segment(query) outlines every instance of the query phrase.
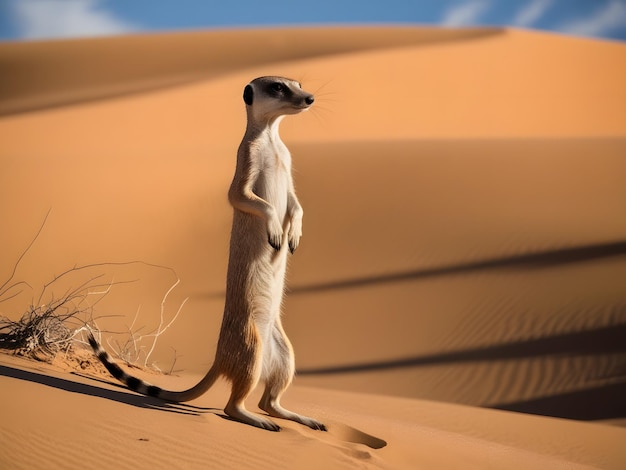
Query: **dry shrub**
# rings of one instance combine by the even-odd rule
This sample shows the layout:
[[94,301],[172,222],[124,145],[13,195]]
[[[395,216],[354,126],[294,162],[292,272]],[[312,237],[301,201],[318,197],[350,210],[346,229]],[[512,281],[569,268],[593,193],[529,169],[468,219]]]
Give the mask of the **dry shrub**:
[[[134,330],[137,314],[127,332],[127,340],[107,343],[114,351],[114,355],[131,366],[162,371],[154,364],[149,364],[150,357],[160,336],[174,323],[188,299],[184,299],[176,313],[170,320],[166,321],[165,304],[169,295],[181,281],[173,269],[140,261],[131,261],[120,263],[100,263],[75,266],[54,277],[51,281],[43,286],[37,300],[33,302],[19,320],[15,321],[0,315],[0,349],[10,350],[15,354],[51,363],[62,352],[65,360],[83,365],[89,362],[85,357],[83,345],[87,344],[82,334],[89,330],[101,341],[102,333],[97,326],[94,307],[110,292],[113,286],[136,281],[127,281],[102,283],[103,274],[89,278],[76,287],[66,290],[64,294],[55,299],[50,292],[57,282],[71,274],[99,267],[139,264],[169,271],[176,279],[174,283],[166,292],[161,303],[159,326],[154,331],[142,334]],[[18,288],[30,285],[24,281],[12,282],[20,262],[30,249],[39,236],[48,217],[48,213],[36,235],[15,263],[12,274],[0,287],[0,304],[22,293]],[[151,345],[147,348],[140,345],[141,340],[151,338]],[[51,300],[46,303],[41,301],[48,296]],[[143,357],[143,364],[138,363]]]

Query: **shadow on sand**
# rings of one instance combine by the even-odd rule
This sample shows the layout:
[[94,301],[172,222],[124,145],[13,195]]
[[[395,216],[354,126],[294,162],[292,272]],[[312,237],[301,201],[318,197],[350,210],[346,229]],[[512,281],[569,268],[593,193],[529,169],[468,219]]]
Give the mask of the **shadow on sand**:
[[626,323],[617,325],[529,340],[430,355],[371,363],[313,368],[297,370],[299,375],[322,375],[365,372],[398,368],[481,361],[498,361],[506,359],[519,359],[552,355],[564,356],[569,355],[598,355],[622,353],[626,353]]
[[583,420],[593,420],[626,418],[626,374],[626,322],[617,325],[511,343],[437,354],[372,363],[304,369],[298,371],[298,375],[305,376],[357,373],[443,364],[514,359],[551,356],[571,357],[597,355],[613,355],[617,357],[614,372],[604,378],[616,381],[610,384],[552,396],[511,403],[491,405],[491,408],[564,418]]
[[[354,364],[304,369],[297,371],[300,376],[357,373],[443,364],[521,359],[534,357],[555,356],[569,357],[599,355],[614,355],[616,362],[613,375],[605,378],[615,381],[610,384],[557,395],[512,403],[493,405],[493,408],[557,417],[585,420],[626,418],[626,401],[622,399],[626,394],[626,322],[613,325],[508,343],[422,356],[370,363]],[[290,289],[291,295],[332,290],[356,288],[402,281],[409,281],[448,275],[462,274],[495,269],[541,269],[626,255],[626,241],[614,242],[558,249],[486,260],[470,263],[397,273],[387,275],[299,286]]]
[[[158,409],[158,410],[182,414],[198,416],[208,412],[221,412],[221,410],[210,408],[203,408],[185,404],[169,403],[159,399],[136,394],[125,389],[119,391],[82,383],[25,370],[0,365],[0,375],[8,377],[40,384],[69,392],[102,398],[142,408]],[[101,381],[108,384],[109,382]]]
[[492,406],[496,409],[554,417],[590,421],[626,418],[626,379],[620,382],[552,396]]
[[626,255],[626,240],[606,243],[557,249],[484,260],[470,263],[401,272],[378,276],[334,281],[300,286],[293,286],[288,289],[290,295],[360,287],[402,281],[406,281],[443,276],[469,273],[495,269],[539,269],[592,261],[605,258]]

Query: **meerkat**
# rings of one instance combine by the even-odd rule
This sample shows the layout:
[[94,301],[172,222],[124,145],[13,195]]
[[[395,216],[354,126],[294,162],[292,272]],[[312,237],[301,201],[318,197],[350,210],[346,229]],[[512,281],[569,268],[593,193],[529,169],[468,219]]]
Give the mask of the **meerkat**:
[[110,357],[93,336],[89,334],[89,342],[100,360],[114,377],[136,392],[173,402],[189,401],[203,394],[221,375],[231,382],[231,396],[223,411],[237,421],[268,430],[279,431],[280,427],[271,420],[248,411],[243,403],[260,380],[266,385],[258,407],[270,416],[292,420],[316,430],[326,431],[325,425],[314,419],[287,410],[280,405],[281,397],[292,381],[295,369],[294,352],[281,323],[281,312],[288,252],[294,253],[299,244],[302,233],[303,211],[295,192],[291,169],[291,155],[279,135],[279,125],[284,116],[307,111],[314,102],[314,95],[303,90],[299,82],[287,78],[267,76],[255,79],[245,86],[243,96],[247,113],[247,127],[237,153],[236,169],[228,194],[228,199],[234,210],[230,244],[224,313],[213,366],[198,384],[187,390],[178,392],[165,390],[127,374]]

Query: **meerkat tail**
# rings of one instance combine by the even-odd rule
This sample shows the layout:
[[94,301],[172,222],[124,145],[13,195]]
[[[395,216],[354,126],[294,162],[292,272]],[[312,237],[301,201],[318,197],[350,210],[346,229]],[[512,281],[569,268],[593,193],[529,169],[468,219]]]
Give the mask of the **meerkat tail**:
[[183,402],[191,400],[201,395],[209,389],[220,375],[214,365],[200,382],[190,389],[180,392],[165,390],[142,380],[127,373],[117,364],[98,342],[92,334],[88,332],[88,341],[100,361],[113,377],[125,385],[131,390],[144,395],[153,397],[172,402]]

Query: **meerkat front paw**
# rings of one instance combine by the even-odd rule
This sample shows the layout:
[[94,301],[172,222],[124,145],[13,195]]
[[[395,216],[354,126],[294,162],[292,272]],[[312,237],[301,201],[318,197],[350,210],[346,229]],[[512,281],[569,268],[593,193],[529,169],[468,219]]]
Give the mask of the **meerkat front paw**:
[[299,239],[291,239],[290,237],[289,242],[289,249],[292,255],[293,254],[297,248],[299,244]]
[[281,248],[283,236],[283,229],[276,215],[268,220],[268,241],[271,246],[278,252]]
[[288,240],[290,252],[293,254],[298,247],[300,239],[302,235],[302,219],[298,218],[291,221],[290,227],[288,233]]

